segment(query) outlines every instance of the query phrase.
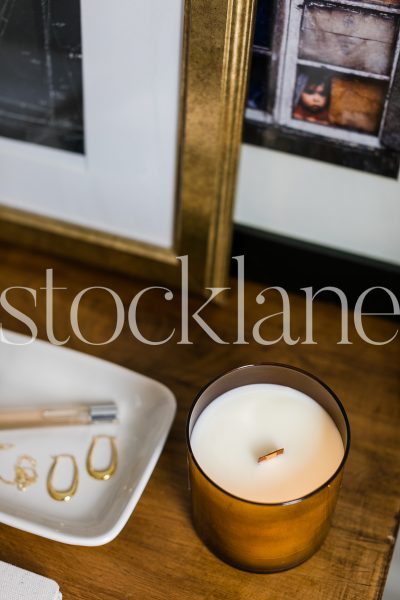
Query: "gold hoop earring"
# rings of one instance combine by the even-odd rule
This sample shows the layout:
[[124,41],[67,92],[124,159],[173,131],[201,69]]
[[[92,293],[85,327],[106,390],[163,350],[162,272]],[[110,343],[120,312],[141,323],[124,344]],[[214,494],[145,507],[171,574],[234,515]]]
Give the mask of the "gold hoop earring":
[[[47,489],[50,496],[55,500],[68,502],[75,494],[77,490],[79,481],[79,475],[77,462],[74,456],[69,454],[61,454],[53,457],[53,462],[48,474],[47,483]],[[72,462],[74,469],[74,474],[72,483],[70,488],[63,491],[59,491],[54,488],[52,481],[54,474],[56,468],[60,459],[69,458]]]
[[[96,479],[105,481],[110,479],[114,474],[117,469],[118,463],[118,454],[115,437],[106,435],[98,435],[93,437],[91,445],[88,452],[87,459],[86,463],[88,472],[92,477]],[[111,446],[111,459],[110,464],[108,468],[104,470],[98,470],[94,469],[92,462],[94,449],[96,444],[99,439],[109,439]]]

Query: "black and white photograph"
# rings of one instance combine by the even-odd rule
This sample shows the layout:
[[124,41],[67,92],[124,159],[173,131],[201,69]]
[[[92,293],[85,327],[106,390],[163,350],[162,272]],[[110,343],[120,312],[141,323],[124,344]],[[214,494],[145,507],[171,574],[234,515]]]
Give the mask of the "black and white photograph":
[[84,126],[80,0],[69,0],[65,3],[54,0],[1,0],[0,5],[0,135],[23,141],[77,153],[84,154]]

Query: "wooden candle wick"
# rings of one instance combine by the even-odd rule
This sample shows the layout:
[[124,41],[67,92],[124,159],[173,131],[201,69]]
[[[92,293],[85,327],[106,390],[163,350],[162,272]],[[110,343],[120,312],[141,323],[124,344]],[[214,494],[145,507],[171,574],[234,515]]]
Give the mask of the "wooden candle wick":
[[266,454],[259,457],[257,461],[259,463],[270,460],[284,453],[284,448],[281,448]]

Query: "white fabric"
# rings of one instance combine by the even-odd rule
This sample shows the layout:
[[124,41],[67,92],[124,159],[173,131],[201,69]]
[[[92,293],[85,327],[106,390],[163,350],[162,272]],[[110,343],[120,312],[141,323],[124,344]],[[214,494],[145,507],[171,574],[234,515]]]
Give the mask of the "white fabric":
[[62,596],[60,592],[58,584],[54,581],[44,577],[0,561],[0,600],[61,600]]

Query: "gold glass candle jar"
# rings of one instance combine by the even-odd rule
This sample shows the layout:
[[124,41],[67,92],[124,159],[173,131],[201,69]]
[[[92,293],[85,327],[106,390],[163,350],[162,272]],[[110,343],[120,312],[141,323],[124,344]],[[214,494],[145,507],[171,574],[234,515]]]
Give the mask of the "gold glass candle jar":
[[[187,422],[187,441],[193,523],[201,539],[219,557],[238,568],[258,572],[274,572],[294,567],[308,558],[320,547],[328,532],[350,446],[350,428],[344,408],[333,392],[321,381],[301,369],[272,363],[239,367],[219,377],[202,390],[191,407]],[[239,441],[229,446],[229,428],[234,428],[233,439]],[[309,460],[312,466],[308,470],[304,466]],[[324,467],[328,475],[321,481],[317,480],[324,477]],[[263,404],[269,393],[269,404]],[[263,487],[267,488],[265,501]],[[229,465],[225,470],[224,461]]]

